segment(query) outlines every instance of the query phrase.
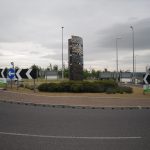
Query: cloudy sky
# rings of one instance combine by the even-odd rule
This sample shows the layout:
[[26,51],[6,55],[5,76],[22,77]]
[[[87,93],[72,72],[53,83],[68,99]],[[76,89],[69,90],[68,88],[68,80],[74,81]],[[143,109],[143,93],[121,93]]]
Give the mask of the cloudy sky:
[[67,67],[68,59],[68,39],[73,35],[79,36],[83,38],[84,46],[84,68],[90,69],[94,68],[98,70],[104,70],[105,67],[109,70],[116,70],[116,47],[115,43],[117,36],[122,38],[118,40],[119,60],[119,70],[128,70],[132,71],[132,31],[130,27],[131,25],[134,27],[135,35],[135,41],[136,71],[145,71],[146,65],[150,64],[150,0],[0,0],[0,68],[5,67],[9,67],[11,61],[21,68],[25,68],[35,64],[45,68],[50,64],[58,64],[61,68],[61,44],[62,38],[61,36],[62,32],[61,27],[64,26],[64,62]]

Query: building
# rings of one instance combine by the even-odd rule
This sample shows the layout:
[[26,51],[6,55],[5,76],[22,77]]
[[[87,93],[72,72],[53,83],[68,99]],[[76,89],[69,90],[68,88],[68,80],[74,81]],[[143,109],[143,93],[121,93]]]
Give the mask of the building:
[[56,71],[46,71],[45,74],[45,79],[48,80],[58,80],[58,72]]
[[68,57],[69,63],[68,61],[69,65],[68,63],[69,67],[68,67],[69,69],[69,79],[72,80],[83,80],[83,41],[81,37],[76,36],[72,36],[72,38],[68,40]]

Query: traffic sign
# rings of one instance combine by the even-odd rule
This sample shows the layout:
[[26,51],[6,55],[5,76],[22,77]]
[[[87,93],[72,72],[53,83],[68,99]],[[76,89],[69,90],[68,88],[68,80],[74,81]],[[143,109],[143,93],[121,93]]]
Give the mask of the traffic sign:
[[146,74],[144,77],[144,79],[143,79],[145,84],[150,84],[150,74]]
[[12,68],[11,67],[8,71],[8,76],[11,80],[12,79],[15,77],[15,70]]
[[146,74],[147,75],[145,75],[143,80],[145,84],[143,85],[143,89],[144,91],[142,92],[146,93],[150,93],[150,75],[148,71]]
[[16,72],[16,78],[20,80],[23,79],[36,79],[37,77],[37,71],[34,69],[17,69]]
[[37,77],[37,70],[35,69],[16,69],[10,68],[9,70],[7,69],[0,69],[0,78],[7,78],[7,77],[11,79],[15,78],[15,76],[18,80],[25,79],[36,79]]
[[0,69],[0,78],[7,78],[7,71],[9,70],[5,69]]

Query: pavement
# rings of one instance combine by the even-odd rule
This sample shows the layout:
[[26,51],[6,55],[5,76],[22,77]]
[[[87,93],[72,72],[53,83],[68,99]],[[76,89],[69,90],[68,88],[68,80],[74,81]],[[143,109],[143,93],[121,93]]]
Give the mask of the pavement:
[[0,90],[0,101],[7,102],[11,102],[20,104],[21,103],[25,104],[44,105],[59,106],[66,107],[64,106],[77,107],[91,107],[95,108],[108,107],[120,107],[133,108],[131,107],[138,108],[150,108],[150,95],[143,95],[142,93],[126,94],[113,94],[93,93],[43,93],[39,92],[33,93],[33,91],[26,91],[24,92],[15,90],[11,90],[3,91],[5,90]]
[[28,106],[24,105],[12,104],[0,102],[0,149],[3,150],[150,150],[150,109],[115,110],[117,109],[112,110],[92,109],[83,109],[61,108],[56,108],[36,106]]

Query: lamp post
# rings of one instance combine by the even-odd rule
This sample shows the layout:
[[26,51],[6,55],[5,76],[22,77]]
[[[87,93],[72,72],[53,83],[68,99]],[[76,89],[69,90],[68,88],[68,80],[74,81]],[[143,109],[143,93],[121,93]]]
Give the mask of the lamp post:
[[133,26],[130,26],[130,27],[132,31],[132,39],[133,53],[133,73],[132,80],[134,84],[135,82],[135,74],[134,76],[135,72],[135,66],[134,62],[135,64],[134,55],[134,30]]
[[62,27],[62,81],[64,78],[64,71],[63,58],[63,31],[64,27]]
[[135,55],[135,71],[134,69],[135,75],[134,73],[135,79],[135,83],[138,83],[136,82],[137,78],[137,59],[138,55]]
[[122,38],[121,37],[117,37],[119,38],[116,38],[116,72],[117,70],[116,78],[116,82],[118,82],[118,40]]
[[135,55],[135,70],[134,71],[136,76],[136,74],[137,66],[136,68],[137,64],[137,56],[139,55]]

